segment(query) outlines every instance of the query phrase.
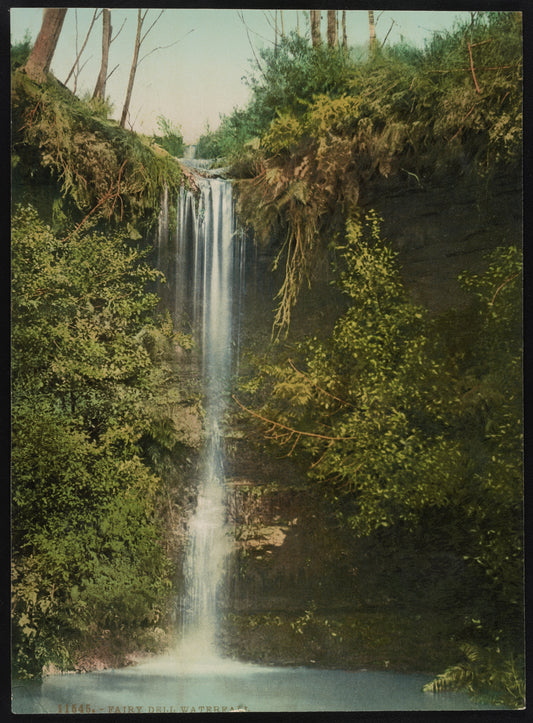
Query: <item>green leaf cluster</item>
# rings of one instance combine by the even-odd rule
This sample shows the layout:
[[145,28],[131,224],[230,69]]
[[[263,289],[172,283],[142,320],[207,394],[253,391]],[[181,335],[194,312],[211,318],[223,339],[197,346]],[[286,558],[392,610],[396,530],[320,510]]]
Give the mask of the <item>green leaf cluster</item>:
[[158,510],[161,481],[154,473],[144,446],[148,437],[155,445],[158,420],[162,421],[158,397],[165,373],[156,362],[155,338],[166,337],[172,342],[172,326],[154,316],[158,298],[146,288],[162,275],[145,264],[145,254],[116,234],[87,230],[59,238],[29,206],[15,210],[12,229],[12,463],[13,619],[14,665],[17,676],[39,675],[44,664],[53,663],[62,668],[71,665],[79,647],[97,640],[106,629],[111,635],[132,634],[154,626],[165,614],[173,570],[161,544],[164,537]]
[[171,121],[160,115],[157,119],[157,123],[159,134],[153,136],[153,140],[172,156],[178,158],[183,156],[184,146],[183,136],[180,128],[175,126]]
[[437,534],[448,549],[474,571],[484,570],[488,598],[477,601],[488,625],[503,629],[508,645],[519,645],[523,591],[522,506],[523,502],[522,421],[521,254],[516,248],[499,248],[489,256],[485,273],[464,275],[463,284],[473,293],[470,307],[434,318],[412,302],[401,281],[393,252],[381,238],[378,217],[371,213],[352,216],[347,225],[346,243],[340,248],[339,283],[348,300],[348,309],[338,320],[329,339],[308,338],[290,350],[258,362],[258,373],[248,386],[267,436],[307,466],[310,482],[320,485],[336,509],[339,523],[361,537],[396,529],[430,539]]
[[231,114],[222,116],[220,126],[214,131],[207,129],[198,141],[197,157],[230,159],[236,170],[240,168],[242,173],[242,157],[246,144],[260,137],[279,114],[291,110],[295,112],[302,111],[315,95],[326,94],[330,97],[336,97],[349,90],[349,80],[353,73],[353,63],[344,51],[327,47],[312,48],[306,39],[293,32],[281,38],[276,48],[264,48],[259,51],[259,57],[255,59],[248,75],[244,79],[251,91],[251,101],[245,109],[235,108]]

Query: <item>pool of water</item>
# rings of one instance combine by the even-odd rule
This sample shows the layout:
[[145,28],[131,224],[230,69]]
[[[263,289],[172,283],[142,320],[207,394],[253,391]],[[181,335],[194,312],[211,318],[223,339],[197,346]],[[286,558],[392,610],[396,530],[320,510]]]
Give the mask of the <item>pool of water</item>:
[[14,682],[12,690],[12,711],[19,714],[97,713],[102,714],[135,713],[211,713],[236,711],[265,712],[339,711],[465,710],[491,709],[495,707],[474,702],[466,695],[459,693],[424,694],[421,687],[431,679],[424,675],[387,672],[324,670],[308,668],[263,667],[258,665],[217,660],[199,665],[182,664],[175,658],[168,655],[128,668],[81,674],[50,675],[41,682],[31,681]]

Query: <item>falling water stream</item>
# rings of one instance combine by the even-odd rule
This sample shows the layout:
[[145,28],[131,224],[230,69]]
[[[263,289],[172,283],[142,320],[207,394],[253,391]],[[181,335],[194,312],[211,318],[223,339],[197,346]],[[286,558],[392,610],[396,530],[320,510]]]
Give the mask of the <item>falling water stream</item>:
[[[53,675],[40,682],[22,681],[13,684],[13,710],[17,713],[99,713],[103,714],[253,711],[337,711],[466,710],[491,707],[473,702],[463,694],[424,694],[421,689],[431,676],[376,672],[267,667],[224,658],[217,649],[218,609],[217,600],[232,545],[225,525],[223,437],[230,383],[238,350],[239,335],[238,320],[243,305],[244,241],[234,228],[231,182],[217,179],[199,179],[200,199],[183,190],[179,200],[177,242],[173,273],[175,318],[184,312],[191,320],[201,348],[201,361],[205,398],[205,424],[206,438],[196,510],[189,524],[189,543],[185,563],[186,594],[181,602],[181,628],[177,647],[165,655],[131,667],[77,675]],[[159,228],[166,234],[168,199],[165,195]]]
[[[197,506],[189,527],[189,545],[185,562],[186,597],[183,602],[182,618],[183,622],[180,656],[186,660],[207,662],[216,659],[217,607],[217,593],[224,574],[226,558],[231,549],[225,524],[223,426],[231,376],[232,346],[232,301],[235,245],[233,235],[232,188],[230,182],[213,179],[200,181],[201,192],[197,211],[191,194],[181,194],[179,216],[184,233],[178,232],[177,270],[180,275],[180,287],[192,301],[193,326],[201,338],[202,373],[204,392],[206,438]],[[181,299],[182,308],[186,308],[186,299]],[[187,264],[188,251],[191,263]]]

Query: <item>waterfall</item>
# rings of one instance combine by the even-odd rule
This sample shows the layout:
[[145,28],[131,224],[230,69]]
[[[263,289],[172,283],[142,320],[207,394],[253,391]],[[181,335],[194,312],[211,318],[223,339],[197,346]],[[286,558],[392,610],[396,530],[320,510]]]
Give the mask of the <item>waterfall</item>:
[[156,244],[157,252],[156,264],[158,269],[161,269],[162,260],[161,253],[162,247],[166,246],[168,240],[169,226],[169,192],[168,187],[165,183],[161,196],[161,209],[159,215],[157,232],[155,244]]
[[242,235],[234,234],[232,183],[217,179],[200,179],[200,199],[182,190],[179,200],[175,277],[175,317],[178,321],[188,317],[200,348],[205,414],[205,443],[202,457],[200,483],[196,510],[189,524],[189,540],[184,569],[186,593],[182,602],[182,640],[180,646],[181,656],[203,662],[217,657],[217,616],[218,610],[217,599],[231,546],[226,527],[224,472],[224,419],[227,408],[231,377],[234,345],[238,342],[238,319],[245,259]]

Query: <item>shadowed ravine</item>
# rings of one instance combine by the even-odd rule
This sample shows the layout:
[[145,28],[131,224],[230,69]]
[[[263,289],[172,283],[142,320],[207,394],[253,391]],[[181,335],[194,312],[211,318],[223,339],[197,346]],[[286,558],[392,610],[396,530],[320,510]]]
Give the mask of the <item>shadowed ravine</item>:
[[201,348],[206,435],[196,509],[189,523],[189,539],[184,568],[186,595],[179,602],[180,622],[175,649],[134,667],[76,675],[59,675],[14,686],[13,703],[15,713],[61,713],[84,712],[108,714],[118,713],[274,711],[460,710],[491,707],[473,702],[466,695],[422,693],[422,687],[432,676],[386,672],[323,670],[308,668],[265,667],[224,658],[217,649],[218,617],[218,594],[232,547],[226,524],[223,445],[224,428],[231,378],[235,363],[234,342],[240,338],[237,326],[244,266],[243,240],[234,232],[231,183],[216,179],[200,180],[201,196],[197,208],[191,194],[182,193],[178,214],[178,235],[174,284],[175,309],[186,309]]

